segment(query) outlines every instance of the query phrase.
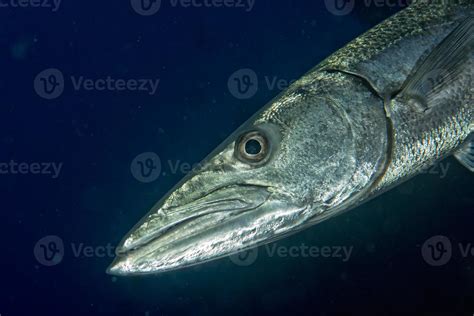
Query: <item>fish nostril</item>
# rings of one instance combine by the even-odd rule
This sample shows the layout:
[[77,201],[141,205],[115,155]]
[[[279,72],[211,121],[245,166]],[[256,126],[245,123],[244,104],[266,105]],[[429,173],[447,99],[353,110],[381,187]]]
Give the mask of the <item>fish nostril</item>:
[[337,196],[333,196],[327,199],[323,202],[323,205],[332,205],[337,198]]

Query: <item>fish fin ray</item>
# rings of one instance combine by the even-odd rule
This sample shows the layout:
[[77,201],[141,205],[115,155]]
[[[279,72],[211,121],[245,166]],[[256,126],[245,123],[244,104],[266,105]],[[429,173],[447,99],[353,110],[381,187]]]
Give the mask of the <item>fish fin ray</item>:
[[412,105],[415,110],[422,113],[427,111],[438,104],[443,103],[442,98],[444,89],[450,86],[454,81],[458,80],[460,75],[465,71],[465,66],[469,61],[474,51],[474,17],[470,17],[465,20],[443,40],[413,72],[405,83],[400,92],[400,96],[406,99],[408,103]]
[[[474,137],[470,137],[470,138],[454,155],[457,160],[464,166],[472,172],[474,172]],[[474,134],[471,135],[474,136]]]

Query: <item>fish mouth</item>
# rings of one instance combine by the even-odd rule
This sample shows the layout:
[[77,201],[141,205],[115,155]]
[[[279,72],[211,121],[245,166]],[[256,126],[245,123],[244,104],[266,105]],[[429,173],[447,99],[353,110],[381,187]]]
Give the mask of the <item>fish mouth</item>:
[[266,203],[271,194],[268,187],[256,185],[234,184],[216,189],[183,205],[169,207],[165,206],[169,196],[161,200],[127,235],[118,246],[116,252],[117,256],[106,272],[115,275],[129,275],[155,273],[181,268],[206,261],[207,256],[200,251],[193,253],[189,249],[198,244],[202,246],[208,244],[210,248],[220,247],[215,242],[215,234],[221,234],[231,233],[234,224],[229,224],[245,214],[254,211]]

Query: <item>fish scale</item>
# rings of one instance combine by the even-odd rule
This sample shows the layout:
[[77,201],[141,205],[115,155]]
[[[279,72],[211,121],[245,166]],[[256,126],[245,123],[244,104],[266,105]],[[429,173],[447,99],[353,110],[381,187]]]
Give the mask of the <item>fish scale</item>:
[[[374,82],[379,82],[380,88],[377,90],[382,91],[382,85],[391,85],[387,81],[387,74],[393,74],[389,78],[400,83],[404,82],[416,63],[424,53],[434,47],[462,20],[474,12],[474,1],[417,1],[402,11],[378,25],[354,40],[328,58],[314,69],[336,69],[357,72],[370,72],[365,74]],[[399,58],[397,63],[379,61],[386,56],[391,58],[404,56],[403,63]]]
[[[322,73],[328,70],[335,70],[362,77],[370,84],[381,98],[400,89],[415,67],[462,21],[470,16],[474,16],[474,1],[419,1],[362,35],[328,58],[296,83],[294,89],[299,85],[304,86],[315,80],[321,82]],[[451,88],[448,98],[449,102],[426,115],[420,115],[409,106],[398,101],[393,101],[390,120],[393,127],[393,142],[386,169],[373,188],[372,195],[376,195],[417,174],[433,163],[450,155],[463,144],[473,131],[473,61],[465,65],[465,72]],[[403,55],[403,62],[399,61]]]
[[[119,255],[109,269],[109,273],[123,275],[163,272],[198,264],[280,239],[353,208],[413,176],[434,162],[452,154],[469,170],[474,171],[474,146],[469,137],[473,130],[473,75],[474,18],[474,0],[460,1],[416,1],[412,5],[350,43],[344,48],[332,55],[271,101],[231,135],[201,163],[199,168],[189,174],[155,205],[152,209],[124,238],[118,248]],[[250,154],[245,150],[248,139],[258,142],[261,149],[257,154]]]

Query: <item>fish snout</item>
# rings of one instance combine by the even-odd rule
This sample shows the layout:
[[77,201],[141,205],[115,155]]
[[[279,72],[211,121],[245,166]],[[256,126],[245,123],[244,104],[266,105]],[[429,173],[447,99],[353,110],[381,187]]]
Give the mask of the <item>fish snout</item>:
[[[271,194],[267,187],[263,186],[242,184],[244,185],[233,184],[215,189],[186,204],[170,207],[165,207],[167,198],[163,199],[156,207],[137,224],[121,242],[116,251],[117,257],[107,271],[108,273],[121,275],[126,274],[147,273],[160,270],[156,265],[163,268],[178,265],[179,261],[175,263],[173,253],[196,243],[204,239],[206,234],[210,233],[241,214],[258,208],[268,200]],[[192,258],[179,258],[183,261],[192,261]]]

